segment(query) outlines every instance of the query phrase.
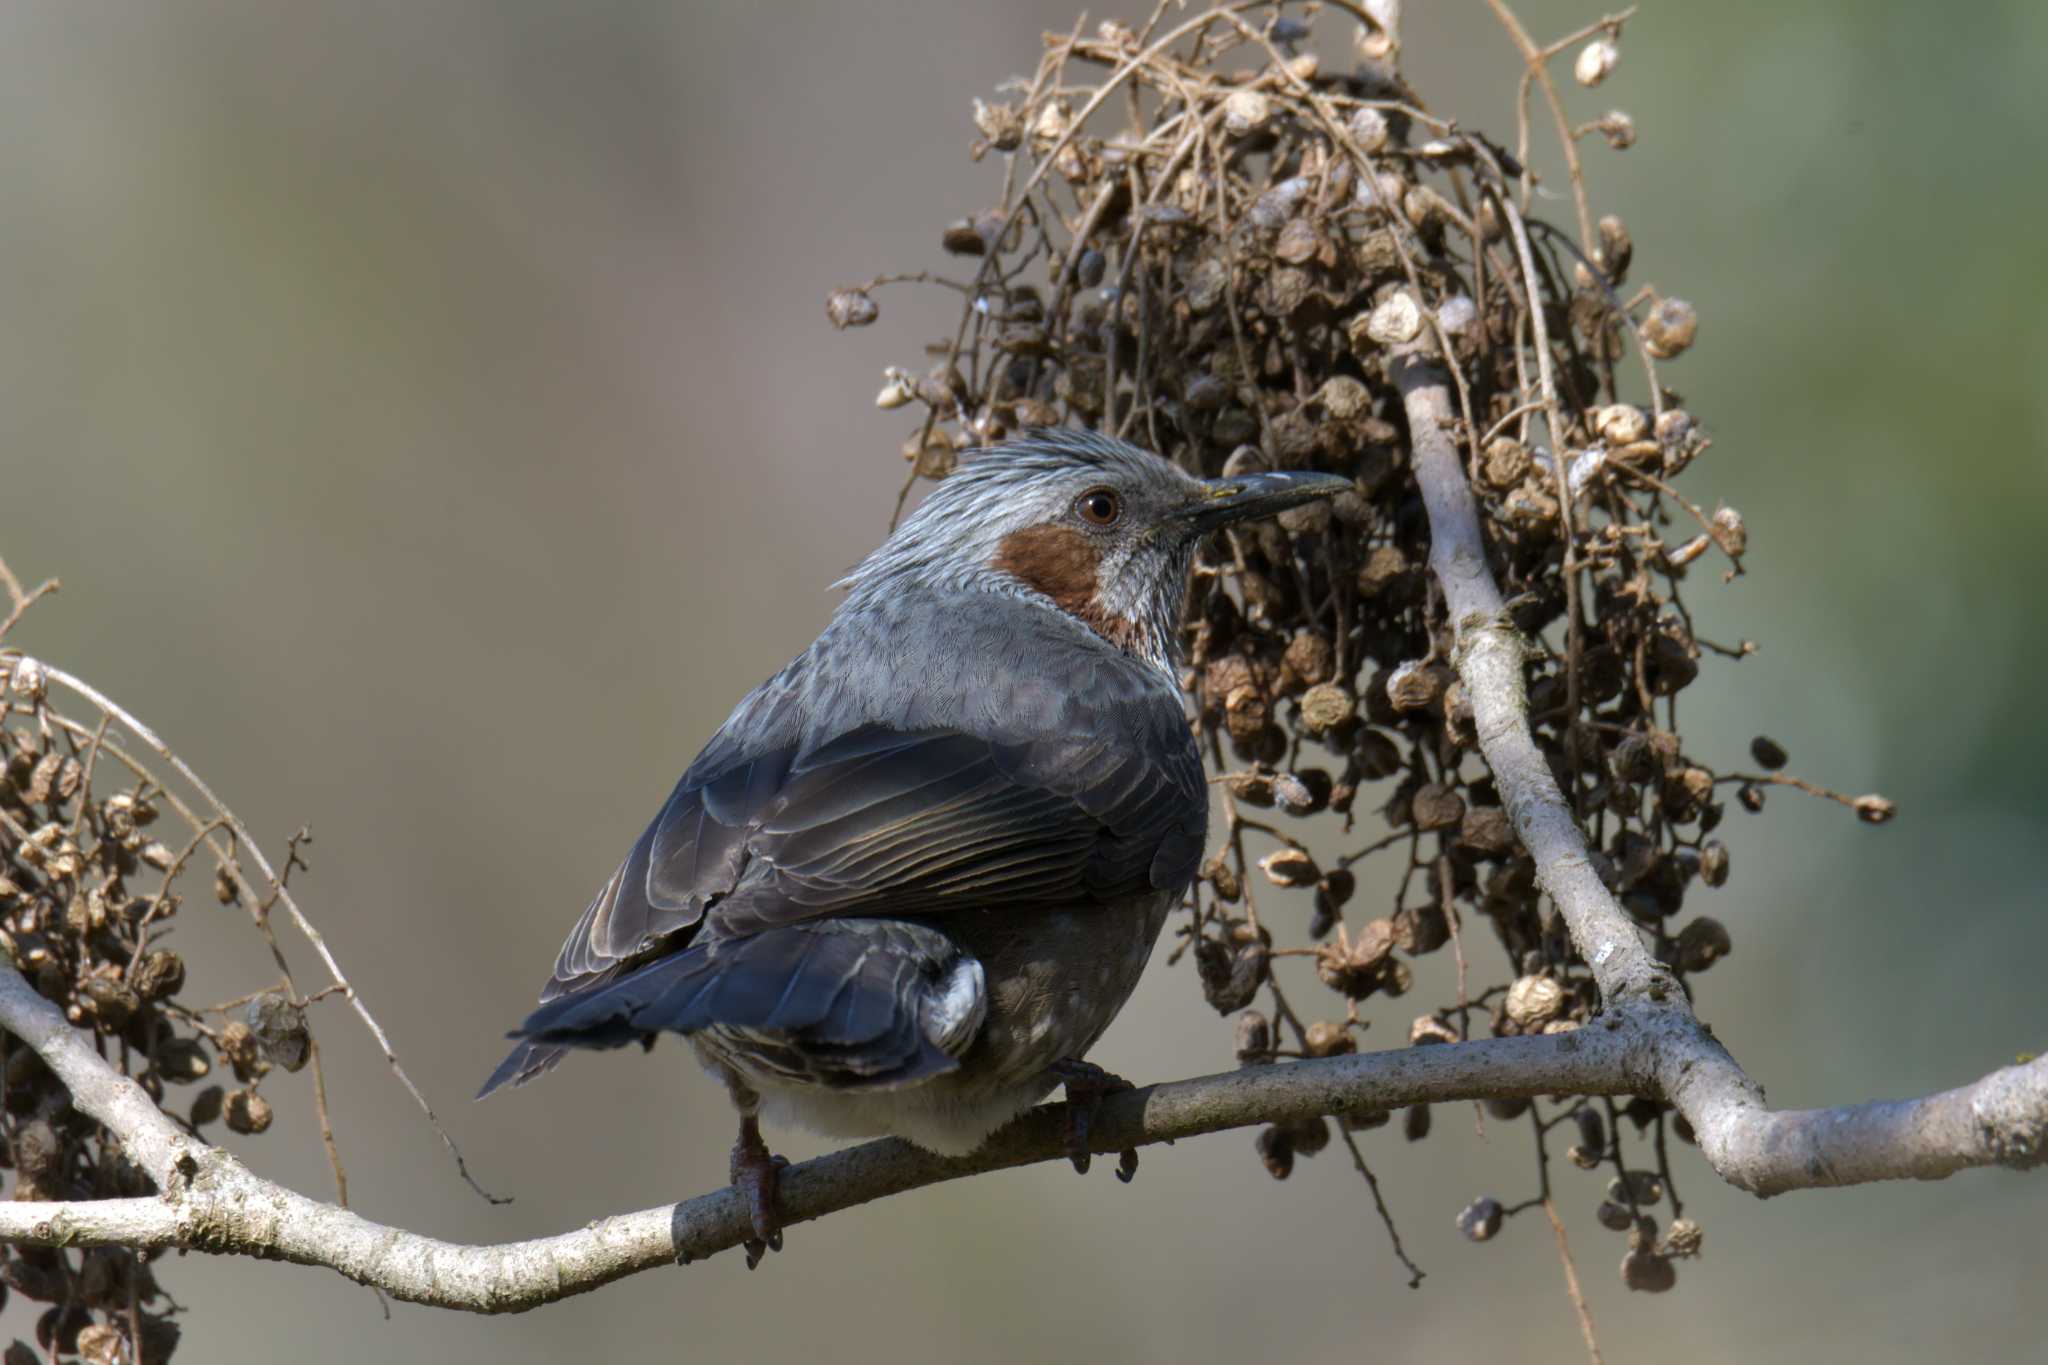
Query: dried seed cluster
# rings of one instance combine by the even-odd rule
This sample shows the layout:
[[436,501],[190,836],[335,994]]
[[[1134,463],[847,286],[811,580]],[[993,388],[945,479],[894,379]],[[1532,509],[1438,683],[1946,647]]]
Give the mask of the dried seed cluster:
[[[0,653],[0,951],[34,988],[97,1038],[102,1054],[194,1133],[218,1122],[243,1135],[268,1129],[273,1113],[259,1086],[274,1066],[297,1071],[311,1049],[302,1003],[276,991],[206,1011],[181,1000],[187,971],[179,953],[160,944],[179,912],[214,828],[203,824],[177,848],[160,836],[160,814],[175,798],[105,735],[58,712],[39,664],[18,654]],[[6,1360],[76,1357],[97,1363],[169,1360],[180,1333],[153,1267],[163,1253],[105,1249],[77,1251],[15,1246],[0,1251],[0,1306],[10,1293],[51,1306],[38,1318],[35,1348],[20,1340],[7,1349]],[[144,1196],[155,1192],[150,1178],[126,1159],[118,1141],[73,1108],[62,1084],[28,1047],[0,1033],[6,1087],[0,1113],[0,1168],[12,1172],[11,1199],[37,1201]],[[209,894],[223,903],[239,900],[243,883],[222,864]]]
[[[1350,1050],[1376,1017],[1396,1019],[1414,1044],[1577,1029],[1600,1007],[1595,983],[1537,888],[1534,868],[1478,752],[1472,708],[1451,665],[1452,629],[1427,568],[1430,540],[1393,353],[1420,346],[1452,367],[1462,410],[1454,432],[1481,508],[1494,573],[1528,642],[1529,715],[1558,781],[1599,848],[1600,869],[1656,954],[1688,982],[1731,951],[1729,930],[1697,905],[1730,877],[1730,850],[1717,836],[1731,784],[1751,811],[1774,783],[1830,795],[1875,824],[1891,814],[1882,798],[1847,799],[1780,774],[1784,751],[1760,739],[1761,774],[1726,774],[1686,749],[1677,704],[1708,653],[1747,654],[1697,638],[1680,588],[1707,563],[1741,573],[1747,530],[1733,508],[1707,512],[1675,487],[1711,444],[1658,369],[1698,340],[1697,309],[1646,287],[1624,296],[1634,243],[1621,218],[1591,214],[1574,144],[1597,133],[1617,150],[1636,142],[1634,122],[1616,110],[1569,133],[1577,233],[1525,217],[1533,179],[1516,153],[1431,112],[1390,63],[1399,47],[1375,22],[1355,25],[1360,66],[1346,73],[1308,50],[1310,22],[1274,7],[1185,13],[1162,6],[1148,26],[1049,36],[1038,71],[974,106],[973,157],[1004,153],[1001,198],[943,230],[939,246],[968,263],[969,278],[887,277],[833,294],[827,312],[842,328],[876,319],[875,290],[900,278],[934,281],[963,295],[958,331],[929,344],[925,372],[888,368],[877,405],[918,417],[903,446],[912,479],[945,477],[960,451],[1032,426],[1068,424],[1118,433],[1209,477],[1278,467],[1337,471],[1354,480],[1350,493],[1229,534],[1200,560],[1187,607],[1187,688],[1224,797],[1226,838],[1191,894],[1185,940],[1209,1003],[1237,1018],[1234,1051],[1246,1065]],[[1658,1243],[1646,1212],[1670,1191],[1663,1107],[1640,1099],[1611,1114],[1582,1101],[1545,1113],[1520,1100],[1489,1106],[1497,1118],[1578,1128],[1572,1162],[1628,1177],[1612,1225],[1630,1232],[1629,1284],[1663,1289],[1680,1239]],[[1608,81],[1620,60],[1621,19],[1607,19],[1540,54],[1545,62],[1587,38],[1570,69],[1583,86]],[[1257,1137],[1259,1157],[1277,1178],[1324,1143],[1305,1129],[1271,1127]],[[1620,1116],[1655,1134],[1656,1174],[1624,1170]],[[1324,996],[1291,998],[1271,966],[1290,955],[1311,958]],[[1366,902],[1355,869],[1368,858],[1394,859],[1394,892]],[[1504,1207],[1488,1198],[1459,1217],[1474,1241],[1497,1232]],[[1333,860],[1312,852],[1350,834],[1362,812],[1367,843]],[[1411,1140],[1431,1130],[1426,1108],[1403,1119]],[[1310,17],[1353,25],[1345,5]],[[1390,1002],[1426,988],[1424,1010]],[[1349,1117],[1345,1135],[1389,1119]]]

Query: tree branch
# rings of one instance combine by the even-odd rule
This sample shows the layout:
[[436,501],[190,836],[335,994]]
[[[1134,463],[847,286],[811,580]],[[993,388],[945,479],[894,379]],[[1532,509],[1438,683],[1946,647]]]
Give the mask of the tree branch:
[[[1528,722],[1524,647],[1488,568],[1476,505],[1452,441],[1450,385],[1427,335],[1398,351],[1395,368],[1432,531],[1431,560],[1455,627],[1454,662],[1473,706],[1480,747],[1521,839],[1603,994],[1603,1014],[1568,1033],[1425,1046],[1260,1066],[1110,1096],[1090,1131],[1093,1150],[1104,1153],[1248,1125],[1471,1099],[1634,1094],[1664,1098],[1686,1117],[1708,1162],[1729,1182],[1758,1194],[1897,1178],[1937,1178],[1971,1166],[2035,1167],[2048,1158],[2048,1058],[2000,1070],[1968,1086],[1924,1099],[1772,1114],[1757,1087],[1691,1012],[1679,983],[1646,951],[1638,932],[1602,881]],[[159,1189],[157,1198],[0,1203],[0,1241],[49,1246],[177,1247],[322,1265],[407,1301],[477,1312],[523,1311],[657,1265],[711,1255],[753,1235],[743,1200],[731,1189],[607,1219],[559,1236],[493,1245],[459,1245],[376,1223],[269,1182],[170,1119],[11,967],[0,963],[0,1025],[34,1050],[65,1085],[77,1109],[105,1126]],[[972,1156],[949,1160],[894,1140],[868,1143],[789,1168],[781,1181],[787,1221],[799,1222],[931,1184],[1064,1156],[1062,1112],[1050,1105],[1029,1113]]]
[[[130,1157],[157,1182],[160,1198],[0,1204],[0,1240],[36,1245],[175,1247],[323,1265],[402,1300],[480,1312],[520,1312],[660,1264],[705,1257],[753,1236],[745,1202],[732,1189],[612,1218],[557,1237],[468,1247],[385,1226],[263,1180],[230,1154],[185,1134],[12,969],[0,966],[0,1024],[31,1045],[62,1078],[78,1109],[120,1135]],[[1587,1030],[1580,1033],[1423,1047],[1263,1066],[1109,1096],[1091,1127],[1091,1147],[1102,1154],[1237,1127],[1472,1098],[1527,1098],[1549,1093],[1624,1093],[1632,1088],[1629,1040],[1617,1030]],[[1063,1114],[1056,1105],[1032,1111],[970,1157],[942,1158],[895,1139],[873,1142],[790,1167],[780,1189],[788,1221],[801,1222],[924,1185],[1065,1157]]]
[[1394,378],[1405,403],[1414,463],[1432,531],[1431,567],[1442,587],[1455,634],[1453,662],[1471,700],[1479,746],[1538,876],[1599,985],[1606,1012],[1642,1049],[1631,1061],[1648,1083],[1641,1090],[1674,1104],[1692,1127],[1704,1156],[1722,1178],[1761,1197],[1797,1188],[1903,1178],[1937,1178],[1972,1165],[2036,1166],[2048,1156],[2048,1057],[2002,1070],[1970,1086],[1917,1101],[1881,1102],[1828,1110],[1769,1113],[1760,1089],[1693,1014],[1677,981],[1645,949],[1637,930],[1593,867],[1584,838],[1530,729],[1524,666],[1527,652],[1488,567],[1476,506],[1451,433],[1453,412],[1449,379],[1427,330],[1397,351]]

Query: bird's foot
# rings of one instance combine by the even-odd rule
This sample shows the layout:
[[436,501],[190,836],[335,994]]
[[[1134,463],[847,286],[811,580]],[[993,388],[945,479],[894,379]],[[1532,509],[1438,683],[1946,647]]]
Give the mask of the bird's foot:
[[[1047,1070],[1064,1085],[1066,1102],[1065,1142],[1067,1154],[1077,1172],[1086,1174],[1092,1164],[1088,1135],[1103,1096],[1134,1088],[1133,1083],[1092,1063],[1077,1059],[1063,1059],[1052,1064]],[[1139,1162],[1134,1148],[1125,1148],[1119,1155],[1118,1178],[1127,1183],[1133,1178]]]
[[771,1153],[761,1136],[756,1117],[749,1115],[742,1118],[739,1136],[731,1152],[730,1181],[746,1200],[755,1236],[743,1243],[749,1270],[754,1269],[769,1250],[781,1251],[783,1222],[779,1196],[779,1173],[790,1164],[787,1159]]

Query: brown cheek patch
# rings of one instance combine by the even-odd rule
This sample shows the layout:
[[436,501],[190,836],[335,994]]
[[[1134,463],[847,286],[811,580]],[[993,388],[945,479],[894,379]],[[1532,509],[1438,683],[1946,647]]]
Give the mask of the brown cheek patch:
[[992,565],[1037,591],[1106,640],[1128,651],[1137,647],[1139,631],[1135,623],[1105,611],[1096,599],[1101,554],[1085,534],[1070,527],[1043,525],[1010,533],[1001,541]]

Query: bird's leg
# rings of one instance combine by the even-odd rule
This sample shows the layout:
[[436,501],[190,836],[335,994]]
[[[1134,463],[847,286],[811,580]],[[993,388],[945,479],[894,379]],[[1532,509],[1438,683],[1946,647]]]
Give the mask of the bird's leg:
[[[1131,1082],[1092,1063],[1077,1059],[1061,1059],[1050,1066],[1047,1071],[1064,1085],[1066,1101],[1066,1151],[1077,1172],[1086,1174],[1090,1166],[1089,1130],[1103,1096],[1135,1087]],[[1118,1178],[1127,1183],[1134,1177],[1138,1162],[1135,1149],[1127,1148],[1120,1153]]]
[[735,1075],[728,1071],[725,1076],[733,1103],[740,1113],[740,1131],[731,1153],[730,1183],[745,1198],[755,1236],[743,1242],[749,1270],[754,1269],[769,1250],[781,1251],[783,1223],[779,1197],[779,1172],[790,1164],[787,1159],[771,1153],[761,1135],[757,1116],[759,1096]]

